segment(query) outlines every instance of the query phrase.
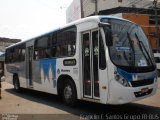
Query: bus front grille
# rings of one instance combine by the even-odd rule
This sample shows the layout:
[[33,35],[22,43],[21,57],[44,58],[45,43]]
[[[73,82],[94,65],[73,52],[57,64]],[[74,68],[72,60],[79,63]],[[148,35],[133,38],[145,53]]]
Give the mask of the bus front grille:
[[138,87],[152,84],[154,83],[154,80],[152,79],[146,79],[148,80],[144,80],[132,81],[131,82],[132,87]]

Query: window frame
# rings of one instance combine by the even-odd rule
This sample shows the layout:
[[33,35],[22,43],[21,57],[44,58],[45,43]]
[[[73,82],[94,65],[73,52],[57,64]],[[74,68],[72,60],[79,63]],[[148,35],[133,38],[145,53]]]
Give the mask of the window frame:
[[[26,43],[23,43],[16,45],[12,47],[6,49],[5,62],[6,64],[13,63],[24,62],[26,58]],[[12,54],[16,54],[15,53],[17,54],[16,58],[15,55]],[[19,52],[14,52],[17,51]],[[8,55],[9,54],[11,55]]]
[[[70,26],[63,29],[57,30],[59,31],[54,31],[39,37],[35,39],[34,44],[34,58],[33,58],[35,61],[41,59],[57,58],[72,57],[76,54],[76,49],[77,33],[77,28],[74,24],[73,26]],[[43,51],[47,51],[45,50],[50,49],[51,52],[50,53],[51,56],[47,57],[41,57],[40,59],[39,54],[39,52],[37,52],[41,49],[43,49]],[[43,48],[44,47],[40,48],[38,45],[39,39],[43,38],[44,37],[48,36],[46,37],[48,37],[47,42],[47,46]],[[52,53],[53,48],[56,52],[59,46],[60,47],[61,47],[62,50],[62,47],[67,48],[67,53],[66,55],[64,54],[63,56],[62,52],[63,53],[60,49],[60,55],[56,55],[57,53],[58,52]],[[68,36],[71,34],[66,32],[67,31],[73,31],[73,36]],[[70,52],[69,50],[69,45],[70,47]],[[67,40],[66,38],[67,35]],[[66,53],[66,50],[64,50],[65,51]],[[61,38],[58,38],[59,37]],[[59,39],[61,40],[58,40]],[[70,53],[70,56],[69,54]]]

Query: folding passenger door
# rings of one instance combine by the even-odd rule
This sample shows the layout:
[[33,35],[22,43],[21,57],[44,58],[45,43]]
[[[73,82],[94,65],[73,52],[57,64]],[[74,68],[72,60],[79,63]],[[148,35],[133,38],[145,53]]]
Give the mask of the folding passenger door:
[[99,99],[100,95],[99,86],[99,53],[99,33],[98,29],[94,29],[94,30],[87,31],[83,33],[82,34],[82,69],[83,93],[83,97],[97,99]]

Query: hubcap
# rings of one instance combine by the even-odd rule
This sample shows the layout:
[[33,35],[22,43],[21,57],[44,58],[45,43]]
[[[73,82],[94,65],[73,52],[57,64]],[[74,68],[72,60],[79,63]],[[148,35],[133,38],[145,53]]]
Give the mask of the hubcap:
[[67,101],[72,97],[72,92],[71,85],[70,87],[69,85],[65,87],[64,90],[64,96]]

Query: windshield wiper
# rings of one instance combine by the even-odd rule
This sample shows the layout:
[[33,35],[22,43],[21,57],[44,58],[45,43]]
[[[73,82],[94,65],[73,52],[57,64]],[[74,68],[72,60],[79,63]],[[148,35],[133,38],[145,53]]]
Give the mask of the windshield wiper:
[[[140,44],[140,48],[145,58],[149,64],[151,64],[153,66],[153,63],[151,58],[150,55],[148,54],[148,51],[146,50],[146,47],[144,45],[142,41],[140,41],[138,35],[135,33],[136,38],[137,38]],[[144,53],[145,50],[146,54]],[[146,55],[147,54],[147,56]],[[149,57],[147,58],[147,57]],[[143,49],[144,49],[144,50]]]
[[127,36],[129,40],[129,43],[133,52],[132,56],[133,58],[133,66],[135,66],[135,50],[133,45],[132,42],[131,38],[128,32],[127,31]]

